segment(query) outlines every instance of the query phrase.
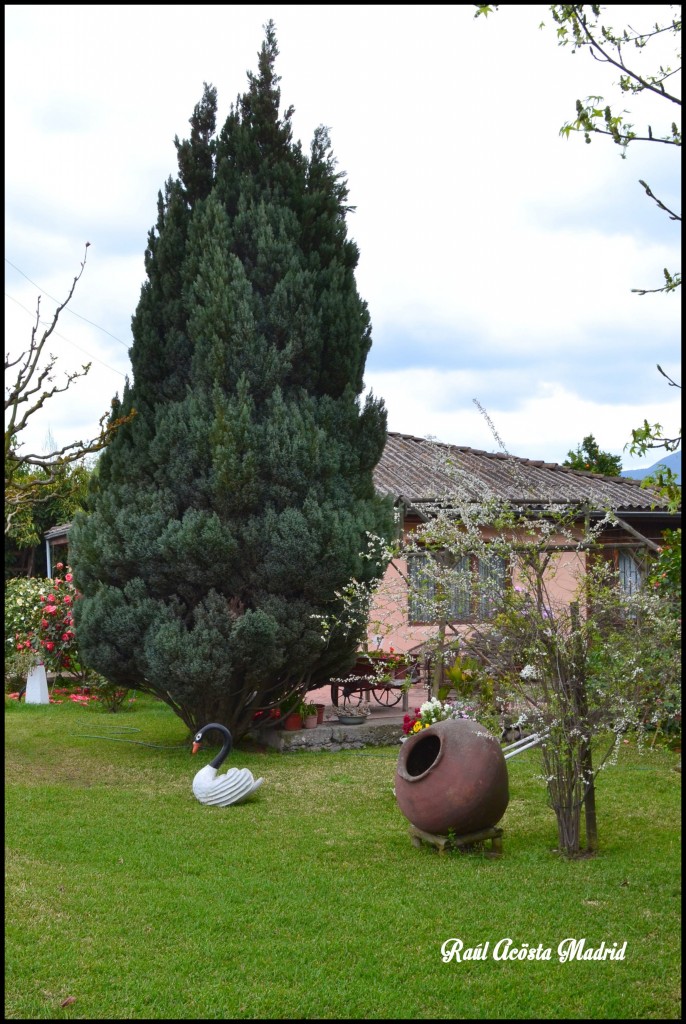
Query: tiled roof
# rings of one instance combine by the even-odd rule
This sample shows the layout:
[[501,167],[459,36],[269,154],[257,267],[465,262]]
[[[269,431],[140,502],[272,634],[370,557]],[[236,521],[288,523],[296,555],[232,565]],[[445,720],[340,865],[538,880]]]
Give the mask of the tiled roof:
[[641,488],[639,481],[628,478],[607,476],[569,469],[559,464],[482,451],[390,432],[382,457],[374,472],[375,485],[378,491],[413,505],[449,498],[459,493],[463,500],[476,501],[491,497],[526,505],[546,505],[551,503],[589,504],[593,507],[625,511],[645,512],[666,507],[655,492]]

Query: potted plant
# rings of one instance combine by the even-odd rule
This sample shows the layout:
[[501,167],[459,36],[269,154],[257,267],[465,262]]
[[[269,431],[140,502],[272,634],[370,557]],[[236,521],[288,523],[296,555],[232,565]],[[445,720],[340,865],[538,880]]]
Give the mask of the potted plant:
[[303,721],[305,728],[314,728],[318,723],[318,717],[317,708],[314,703],[301,703],[299,707],[299,712]]
[[295,702],[293,697],[292,697],[282,703],[280,710],[280,720],[285,730],[291,731],[300,730],[303,726],[303,720],[300,712],[301,702]]
[[334,707],[334,711],[338,718],[339,723],[350,725],[363,724],[370,713],[371,710],[368,704],[363,704],[356,706],[344,703],[343,705]]

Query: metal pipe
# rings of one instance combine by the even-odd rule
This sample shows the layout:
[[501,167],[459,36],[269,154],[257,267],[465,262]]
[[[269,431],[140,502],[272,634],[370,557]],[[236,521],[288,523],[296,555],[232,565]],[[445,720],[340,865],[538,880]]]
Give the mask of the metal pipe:
[[526,743],[535,736],[538,736],[538,733],[532,735],[521,737],[517,740],[509,744],[502,748],[504,752],[520,747],[522,744]]
[[503,748],[504,756],[506,760],[526,750],[538,745],[545,739],[547,734],[534,734],[531,736],[525,737]]

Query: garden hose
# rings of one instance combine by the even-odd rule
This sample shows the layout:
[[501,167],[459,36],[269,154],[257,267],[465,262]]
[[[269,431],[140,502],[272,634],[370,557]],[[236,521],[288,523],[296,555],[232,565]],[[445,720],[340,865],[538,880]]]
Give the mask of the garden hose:
[[[75,733],[71,735],[81,738],[94,738],[145,746],[157,749],[170,750],[179,750],[188,748],[188,743],[166,746],[128,739],[112,735],[81,734]],[[132,727],[123,727],[112,732],[140,732],[140,729]]]

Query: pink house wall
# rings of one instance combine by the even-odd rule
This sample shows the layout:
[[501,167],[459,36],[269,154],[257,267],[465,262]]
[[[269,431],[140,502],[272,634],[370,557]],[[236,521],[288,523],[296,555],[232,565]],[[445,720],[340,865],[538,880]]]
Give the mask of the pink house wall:
[[[381,649],[387,651],[391,648],[397,653],[404,653],[435,636],[437,627],[430,624],[411,625],[408,618],[409,608],[407,579],[407,562],[399,558],[388,566],[371,608],[367,636],[369,650]],[[577,598],[579,579],[585,568],[585,554],[575,551],[564,551],[551,559],[551,564],[546,574],[546,583],[549,602],[553,610],[557,607],[566,607]],[[469,623],[454,623],[454,629],[464,631],[469,629]],[[521,580],[515,571],[512,585],[521,585]],[[557,540],[563,544],[563,537]]]

